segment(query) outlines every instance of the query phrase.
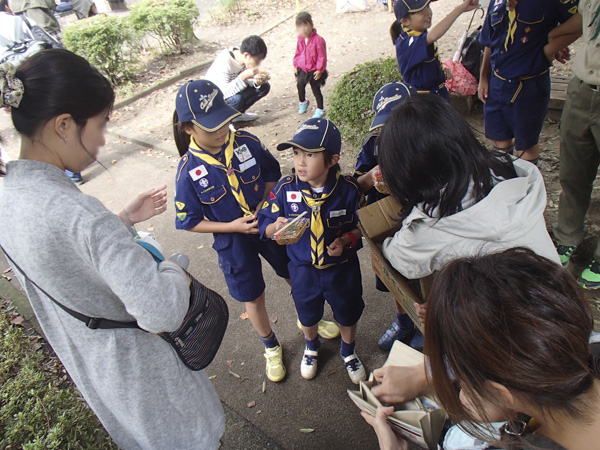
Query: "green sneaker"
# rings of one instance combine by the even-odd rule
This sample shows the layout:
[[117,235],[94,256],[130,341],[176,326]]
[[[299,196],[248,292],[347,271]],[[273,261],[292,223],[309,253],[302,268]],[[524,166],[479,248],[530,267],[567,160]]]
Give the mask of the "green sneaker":
[[588,268],[583,271],[581,275],[578,279],[578,283],[585,289],[589,289],[592,290],[596,289],[600,289],[600,264],[596,260],[592,260],[592,262]]
[[570,261],[570,258],[577,248],[577,246],[567,246],[558,244],[556,247],[557,252],[559,256],[559,258],[563,267],[567,267]]

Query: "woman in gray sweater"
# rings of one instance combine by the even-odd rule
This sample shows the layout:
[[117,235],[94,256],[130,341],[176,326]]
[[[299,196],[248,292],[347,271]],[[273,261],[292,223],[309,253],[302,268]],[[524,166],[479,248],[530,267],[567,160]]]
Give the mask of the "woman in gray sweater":
[[185,367],[172,348],[154,333],[174,331],[179,327],[188,309],[190,294],[187,277],[177,264],[166,261],[157,266],[151,255],[134,241],[129,227],[166,210],[166,185],[141,194],[128,203],[118,216],[107,210],[97,199],[83,194],[64,173],[65,168],[76,173],[93,162],[104,143],[105,128],[114,100],[114,94],[109,82],[83,59],[65,50],[45,50],[26,60],[16,71],[0,66],[1,107],[10,106],[14,125],[22,138],[20,159],[6,164],[6,175],[0,183],[0,244],[31,280],[64,305],[82,314],[120,321],[135,321],[147,332],[137,329],[90,329],[56,305],[41,291],[16,271],[49,342],[83,395],[118,446],[124,449],[215,449],[224,430],[224,417],[220,402],[204,371],[194,372]]

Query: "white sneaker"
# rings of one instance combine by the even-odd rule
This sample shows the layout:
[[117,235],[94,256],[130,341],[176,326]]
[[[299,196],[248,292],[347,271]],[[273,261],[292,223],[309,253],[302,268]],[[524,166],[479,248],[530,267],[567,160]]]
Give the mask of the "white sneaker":
[[366,380],[366,373],[364,368],[358,356],[355,353],[344,358],[344,363],[349,376],[351,380],[354,384],[359,384],[360,381]]
[[316,376],[317,372],[317,367],[318,351],[311,350],[306,346],[304,352],[302,359],[301,366],[301,374],[303,378],[308,380],[312,379]]
[[238,116],[231,121],[234,122],[247,122],[256,120],[258,117],[258,115],[254,113],[243,113],[239,116]]

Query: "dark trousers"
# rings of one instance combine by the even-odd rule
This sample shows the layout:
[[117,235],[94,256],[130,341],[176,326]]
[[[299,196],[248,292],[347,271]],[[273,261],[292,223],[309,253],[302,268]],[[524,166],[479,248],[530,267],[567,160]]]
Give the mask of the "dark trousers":
[[266,83],[257,87],[248,87],[239,93],[232,96],[225,100],[227,104],[242,113],[243,113],[259,100],[267,95],[270,91],[270,83]]
[[317,108],[324,109],[324,100],[323,96],[321,92],[321,86],[325,84],[324,78],[326,77],[326,71],[321,77],[321,79],[317,80],[314,79],[314,72],[304,72],[302,69],[298,68],[297,75],[297,85],[299,100],[302,103],[306,101],[306,85],[310,83],[311,88],[317,104]]

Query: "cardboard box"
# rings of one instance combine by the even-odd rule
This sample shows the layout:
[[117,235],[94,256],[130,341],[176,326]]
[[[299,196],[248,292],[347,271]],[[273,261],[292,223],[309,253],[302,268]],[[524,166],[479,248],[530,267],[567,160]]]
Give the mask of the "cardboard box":
[[[393,197],[389,196],[381,200],[358,210],[360,225],[364,237],[370,245],[372,262],[374,272],[386,286],[400,305],[407,313],[419,329],[423,332],[423,324],[417,315],[414,303],[423,303],[423,299],[409,286],[408,280],[397,271],[393,267],[385,258],[381,250],[381,245],[385,238],[393,236],[401,227],[400,216],[401,206]],[[420,280],[421,290],[425,295],[429,292],[430,277]]]

